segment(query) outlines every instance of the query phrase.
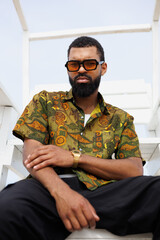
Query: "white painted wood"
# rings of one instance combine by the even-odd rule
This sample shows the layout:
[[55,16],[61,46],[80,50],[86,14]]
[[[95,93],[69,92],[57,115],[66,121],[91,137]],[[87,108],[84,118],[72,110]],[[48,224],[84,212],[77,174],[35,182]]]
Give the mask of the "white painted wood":
[[19,141],[12,139],[13,140],[9,140],[4,150],[0,152],[0,159],[1,159],[0,163],[2,167],[1,168],[0,183],[0,189],[4,188],[6,185],[7,178],[8,174],[8,170],[10,170],[16,174],[19,178],[19,179],[23,179],[29,175],[28,171],[27,171],[23,165],[22,151],[23,143]]
[[22,140],[20,145],[18,142],[18,145],[12,145],[12,143],[10,142],[8,142],[7,147],[8,151],[12,151],[11,163],[7,166],[10,170],[11,170],[21,178],[23,179],[24,178],[28,176],[29,174],[25,167],[24,168],[23,161],[22,151],[23,149],[23,144]]
[[13,3],[17,12],[17,14],[19,18],[19,20],[21,24],[23,30],[25,31],[29,30],[28,29],[24,15],[20,4],[19,0],[13,0]]
[[160,168],[160,144],[158,144],[155,150],[152,154],[151,159],[150,157],[150,161],[147,161],[144,167],[144,175],[157,175]]
[[157,113],[159,113],[160,105],[160,97],[159,97],[155,104],[153,110],[152,108],[151,116],[148,126],[148,130],[151,131],[156,129],[158,124],[159,124],[160,115]]
[[23,64],[22,62],[23,66],[22,72],[23,78],[23,90],[22,88],[23,96],[22,94],[23,98],[23,107],[25,107],[28,102],[28,99],[30,90],[29,73],[29,41],[28,34],[30,34],[26,31],[24,31],[23,34]]
[[[4,107],[3,110],[3,114],[2,121],[0,129],[0,151],[4,150],[6,146],[6,143],[8,138],[8,134],[10,126],[12,112],[13,108],[11,107]],[[1,107],[0,106],[0,111],[2,111],[1,109],[3,108]]]
[[30,33],[29,36],[30,41],[41,40],[66,38],[79,36],[86,35],[91,35],[106,34],[125,33],[146,32],[150,32],[152,28],[150,24],[138,24],[136,25],[127,25],[113,26],[95,27],[90,28],[74,29],[59,31],[46,32],[34,33]]
[[145,94],[140,94],[136,93],[138,94],[124,94],[110,95],[105,94],[103,95],[104,99],[106,102],[123,109],[147,109],[151,107],[151,104],[147,95]]
[[156,136],[160,136],[160,107],[159,107],[157,112],[159,113],[157,113],[158,119],[155,131],[156,131]]
[[[155,159],[155,155],[153,158],[153,155],[158,146],[159,146],[160,142],[160,137],[158,138],[140,138],[139,140],[140,144],[140,148],[142,155],[143,159],[146,161],[152,161],[150,160]],[[160,154],[159,157],[160,159]],[[158,169],[158,166],[157,167]]]
[[[0,191],[5,187],[7,179],[8,173],[8,168],[3,165],[0,163]],[[2,158],[1,153],[0,155],[1,160]]]
[[159,21],[160,13],[160,0],[156,0],[155,5],[155,7],[153,17],[153,21]]
[[134,121],[135,125],[138,124],[148,124],[149,120],[150,122],[151,113],[151,109],[137,109],[139,108],[135,109],[126,109],[124,107],[124,111],[125,110],[131,115],[134,116]]
[[123,240],[121,239],[130,240],[151,240],[153,235],[151,233],[143,234],[130,235],[124,236],[118,236],[113,234],[106,230],[102,229],[97,229],[93,230],[89,229],[84,229],[80,231],[76,231],[71,234],[66,240],[73,239],[71,240],[82,239],[88,240],[92,239],[92,240],[96,239],[100,239],[111,240],[109,239],[116,240]]
[[8,92],[2,84],[0,81],[0,106],[9,106],[7,107],[12,106],[18,113],[18,108],[16,104],[14,102],[13,100],[12,102],[10,96]]
[[153,82],[152,86],[153,90],[152,94],[153,98],[153,107],[155,106],[157,99],[158,101],[159,95],[159,53],[159,25],[158,21],[153,21],[152,26],[152,30],[153,52],[153,78],[152,82]]

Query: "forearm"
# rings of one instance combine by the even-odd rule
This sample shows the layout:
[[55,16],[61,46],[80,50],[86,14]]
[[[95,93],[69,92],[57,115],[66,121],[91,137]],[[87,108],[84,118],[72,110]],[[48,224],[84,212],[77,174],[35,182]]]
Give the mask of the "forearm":
[[25,139],[24,143],[23,154],[23,161],[24,165],[30,174],[36,179],[49,191],[51,195],[55,198],[56,194],[60,193],[60,189],[69,188],[69,186],[62,180],[59,177],[52,167],[49,166],[38,170],[35,170],[35,169],[31,167],[27,167],[27,166],[26,162],[28,158],[32,153],[34,150],[41,146],[43,146],[41,143],[31,139]]
[[39,181],[50,193],[55,199],[57,197],[55,196],[62,194],[65,189],[66,191],[69,187],[57,174],[52,167],[48,167],[41,169],[37,171],[32,168],[31,169],[27,169],[33,177]]
[[78,166],[88,172],[94,175],[102,178],[107,180],[114,179],[118,180],[123,179],[129,177],[138,176],[143,174],[143,170],[142,163],[140,158],[136,158],[118,159],[104,159],[93,157],[88,155],[84,155],[82,154],[79,160],[79,164]]

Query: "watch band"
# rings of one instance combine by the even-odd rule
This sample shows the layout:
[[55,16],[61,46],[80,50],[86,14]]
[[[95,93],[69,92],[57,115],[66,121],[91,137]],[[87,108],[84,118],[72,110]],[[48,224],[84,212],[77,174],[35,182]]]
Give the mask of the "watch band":
[[78,167],[79,159],[81,155],[81,152],[78,150],[73,150],[72,152],[71,150],[72,157],[73,155],[74,160],[72,168],[77,168]]

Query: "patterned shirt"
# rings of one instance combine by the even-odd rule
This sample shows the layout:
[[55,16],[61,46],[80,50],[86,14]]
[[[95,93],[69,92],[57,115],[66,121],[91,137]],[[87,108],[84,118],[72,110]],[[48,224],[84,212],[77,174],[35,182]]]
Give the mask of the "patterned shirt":
[[[80,150],[84,154],[97,157],[97,162],[99,158],[110,159],[114,158],[116,159],[120,159],[132,157],[141,157],[138,138],[133,123],[133,117],[123,110],[113,106],[104,102],[103,98],[99,92],[98,97],[98,104],[91,114],[85,126],[84,125],[84,121],[85,115],[82,109],[75,104],[71,89],[69,92],[51,92],[43,91],[35,95],[30,103],[26,107],[23,113],[19,119],[13,131],[13,134],[23,140],[25,137],[36,140],[44,144],[53,144],[69,151],[76,150]],[[114,179],[109,181],[102,179],[87,172],[80,168],[74,169],[55,167],[54,169],[58,174],[67,173],[68,170],[76,173],[80,181],[84,183],[88,189],[93,190],[102,185],[115,181]]]

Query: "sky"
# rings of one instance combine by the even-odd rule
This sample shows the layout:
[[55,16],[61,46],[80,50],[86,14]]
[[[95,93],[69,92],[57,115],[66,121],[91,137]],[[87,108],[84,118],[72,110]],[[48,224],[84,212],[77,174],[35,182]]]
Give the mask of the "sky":
[[[140,24],[151,24],[154,10],[155,0],[78,0],[20,0],[23,12],[30,32],[42,32],[80,28],[117,25]],[[93,36],[101,43],[104,48],[106,61],[108,65],[107,73],[102,79],[102,81],[127,80],[138,79],[142,78],[147,82],[151,82],[152,78],[152,33],[129,33],[121,34],[99,35]],[[0,64],[1,68],[0,75],[0,83],[6,88],[8,93],[17,106],[20,112],[23,110],[22,101],[22,29],[16,12],[12,0],[0,0]],[[34,89],[35,85],[39,84],[54,83],[67,83],[68,79],[64,65],[67,60],[67,48],[74,38],[39,41],[34,41],[30,42],[30,90]]]
[[[31,33],[36,32],[42,32],[71,29],[93,27],[121,25],[138,24],[151,24],[154,10],[155,0],[65,0],[20,0],[28,28]],[[103,76],[102,81],[128,80],[139,79],[143,79],[148,83],[152,83],[152,33],[128,33],[126,34],[116,34],[98,35],[94,36],[102,45],[105,51],[105,58],[108,65],[107,73]],[[3,85],[11,99],[17,107],[20,114],[23,110],[22,97],[22,48],[23,32],[12,0],[0,0],[0,84]],[[30,44],[30,63],[29,67],[30,87],[30,91],[34,90],[35,86],[39,84],[64,83],[68,83],[68,78],[64,65],[67,60],[67,48],[74,38],[61,39],[40,41],[32,41]]]

